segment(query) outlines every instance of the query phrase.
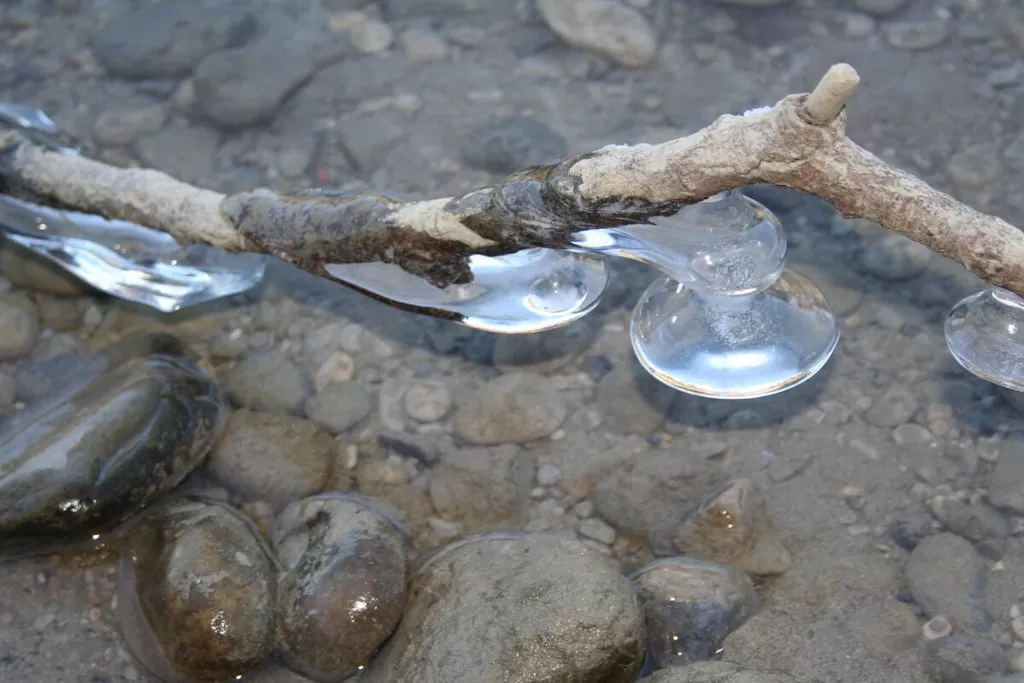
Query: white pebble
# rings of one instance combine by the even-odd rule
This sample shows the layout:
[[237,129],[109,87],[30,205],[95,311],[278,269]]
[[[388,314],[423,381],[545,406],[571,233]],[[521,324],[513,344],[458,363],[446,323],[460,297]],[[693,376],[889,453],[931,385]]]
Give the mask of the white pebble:
[[582,521],[578,527],[578,531],[581,536],[597,541],[605,545],[611,545],[616,540],[616,530],[598,518],[587,518]]
[[935,640],[950,635],[953,629],[951,623],[948,618],[942,615],[938,615],[924,624],[922,628],[922,635],[927,640]]
[[437,422],[446,416],[452,407],[452,401],[450,393],[446,385],[442,382],[435,380],[421,380],[411,385],[404,394],[404,405],[406,414],[418,422],[426,423]]
[[342,382],[352,380],[355,371],[354,360],[348,354],[339,351],[331,354],[317,369],[314,382],[317,392],[321,391],[328,385],[335,382]]
[[1015,617],[1011,622],[1011,628],[1017,638],[1024,641],[1024,617]]
[[350,28],[349,33],[349,39],[354,49],[363,54],[372,54],[381,52],[389,48],[394,41],[394,31],[385,23],[375,19],[367,19],[367,20]]
[[540,466],[537,471],[537,483],[543,487],[550,487],[555,485],[561,480],[561,471],[558,467],[548,464]]

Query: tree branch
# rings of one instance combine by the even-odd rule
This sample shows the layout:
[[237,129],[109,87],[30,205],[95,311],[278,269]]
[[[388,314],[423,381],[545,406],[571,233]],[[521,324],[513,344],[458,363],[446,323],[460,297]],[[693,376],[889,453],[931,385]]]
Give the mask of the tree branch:
[[307,192],[289,195],[263,189],[226,196],[192,187],[153,170],[120,169],[87,159],[45,150],[15,132],[0,138],[0,192],[131,222],[170,233],[182,243],[203,242],[230,250],[267,252],[324,277],[324,264],[376,261],[391,262],[440,286],[471,280],[467,259],[472,254],[501,254],[532,246],[567,247],[573,233],[590,228],[642,223],[723,191],[757,183],[789,187],[827,200],[846,216],[866,218],[952,258],[991,283],[1024,296],[1024,234],[1001,219],[975,211],[910,174],[883,162],[845,137],[845,104],[859,83],[857,72],[847,64],[833,65],[811,94],[787,96],[773,107],[738,115],[725,115],[695,134],[657,145],[611,146],[552,165],[522,170],[491,186],[458,197],[423,201],[403,201],[377,193]]

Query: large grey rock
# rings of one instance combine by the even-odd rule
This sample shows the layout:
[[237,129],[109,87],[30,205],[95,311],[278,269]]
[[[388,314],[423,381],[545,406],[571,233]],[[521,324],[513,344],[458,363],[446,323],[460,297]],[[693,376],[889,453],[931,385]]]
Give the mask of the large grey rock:
[[987,588],[987,567],[970,542],[950,533],[939,533],[923,539],[914,549],[907,561],[905,571],[908,586],[916,602],[929,617],[945,615],[958,631],[973,632],[987,632],[992,624],[985,606],[985,596]]
[[1000,455],[991,476],[989,487],[989,502],[994,506],[1007,512],[1018,515],[1024,515],[1024,444],[1016,440],[1000,443]]
[[520,683],[625,683],[631,681],[643,655],[644,620],[632,587],[608,559],[575,541],[545,535],[519,534],[472,538],[448,547],[429,560],[410,584],[410,600],[405,617],[389,643],[370,665],[366,676],[368,683],[443,683],[459,681],[516,681]]
[[504,375],[489,382],[472,401],[460,407],[453,420],[453,427],[457,436],[472,444],[483,445],[494,445],[534,441],[548,436],[561,426],[567,415],[568,410],[564,400],[549,380],[535,373],[517,372]]

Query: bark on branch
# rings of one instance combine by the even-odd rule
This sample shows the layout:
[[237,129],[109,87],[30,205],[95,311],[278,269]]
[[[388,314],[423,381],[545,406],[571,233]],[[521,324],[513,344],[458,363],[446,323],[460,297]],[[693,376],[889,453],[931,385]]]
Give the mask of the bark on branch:
[[774,106],[742,115],[725,115],[692,135],[657,145],[611,146],[549,166],[521,170],[496,184],[459,197],[422,201],[403,201],[375,193],[306,192],[288,196],[263,189],[225,196],[185,184],[156,171],[117,168],[85,158],[49,151],[12,132],[0,137],[0,193],[130,221],[170,233],[182,243],[203,242],[234,251],[264,251],[325,277],[324,264],[381,261],[394,263],[441,286],[471,280],[466,258],[474,253],[497,254],[533,246],[566,247],[572,233],[590,228],[641,223],[726,190],[762,182],[795,189],[827,200],[846,216],[866,218],[955,260],[986,281],[1024,296],[1024,234],[1003,220],[974,210],[912,175],[887,164],[845,137],[845,104],[860,80],[850,65],[832,66],[812,93],[785,97]]

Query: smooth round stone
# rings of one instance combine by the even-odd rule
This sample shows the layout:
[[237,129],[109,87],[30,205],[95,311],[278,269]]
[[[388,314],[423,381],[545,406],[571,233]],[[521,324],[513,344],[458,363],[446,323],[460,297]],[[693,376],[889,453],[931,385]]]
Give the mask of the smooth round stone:
[[97,534],[135,514],[163,493],[175,487],[201,463],[222,430],[227,405],[213,380],[181,354],[186,352],[180,341],[167,335],[142,335],[116,345],[95,356],[61,364],[64,372],[58,384],[24,411],[9,418],[0,429],[0,554],[49,550],[53,543],[71,541]]
[[687,557],[676,557],[656,561],[637,571],[632,579],[644,603],[648,645],[647,656],[657,668],[683,665],[716,657],[727,635],[760,610],[760,601],[750,577],[738,568]]
[[118,617],[128,648],[141,665],[163,683],[220,682],[239,678],[259,664],[274,647],[276,566],[252,522],[227,504],[183,498],[145,512],[133,526],[122,553],[118,581]]
[[297,501],[283,510],[276,523],[274,541],[286,572],[279,586],[278,607],[280,639],[285,660],[292,669],[314,680],[327,683],[344,679],[363,666],[397,626],[404,610],[406,598],[407,564],[405,540],[393,522],[355,497],[326,494]]

